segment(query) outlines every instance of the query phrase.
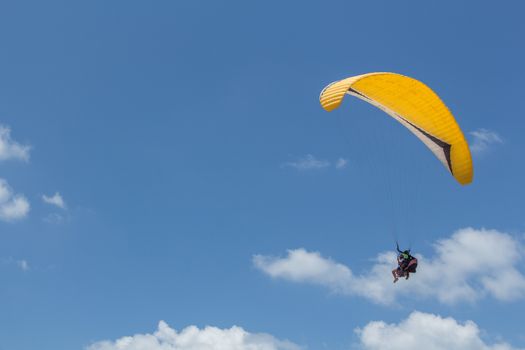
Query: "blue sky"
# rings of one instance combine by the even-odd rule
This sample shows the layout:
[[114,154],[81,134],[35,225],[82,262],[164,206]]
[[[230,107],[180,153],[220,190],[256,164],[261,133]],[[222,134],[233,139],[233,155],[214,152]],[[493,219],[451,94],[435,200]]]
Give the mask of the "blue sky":
[[[235,324],[253,337],[239,346],[268,344],[272,348],[375,349],[367,340],[387,337],[384,327],[368,338],[380,321],[391,325],[392,334],[403,334],[412,324],[449,325],[453,334],[474,325],[472,349],[504,342],[512,349],[525,348],[523,319],[525,292],[522,288],[524,248],[523,133],[525,108],[522,103],[525,54],[523,43],[525,6],[520,2],[397,1],[357,2],[244,2],[35,1],[0,4],[0,253],[0,349],[115,349],[112,342],[125,336],[154,333],[160,320],[167,322],[164,332],[195,326],[204,338],[210,325],[227,340]],[[356,99],[347,99],[342,108],[328,115],[319,105],[318,94],[326,84],[345,77],[373,71],[391,71],[417,78],[432,87],[450,107],[474,148],[475,182],[467,187],[459,187],[424,146],[380,111]],[[385,268],[376,257],[392,250],[395,236],[427,260],[429,268],[404,284],[390,285],[390,276],[371,273],[371,267]],[[439,288],[440,283],[426,279],[432,273],[455,279],[450,289],[466,284],[474,288],[475,296],[446,302],[424,288]],[[463,238],[477,248],[469,252],[471,271],[456,267],[436,246],[457,248]],[[386,304],[366,297],[371,277],[387,295],[395,295],[396,302]],[[507,298],[486,287],[492,280]],[[292,253],[303,253],[299,266],[293,264]],[[499,281],[502,271],[513,271],[515,275]],[[495,252],[487,252],[483,243],[492,242]],[[304,266],[323,267],[318,275]],[[375,125],[378,135],[366,134]],[[491,259],[509,254],[513,259]],[[415,294],[406,286],[419,286]]]

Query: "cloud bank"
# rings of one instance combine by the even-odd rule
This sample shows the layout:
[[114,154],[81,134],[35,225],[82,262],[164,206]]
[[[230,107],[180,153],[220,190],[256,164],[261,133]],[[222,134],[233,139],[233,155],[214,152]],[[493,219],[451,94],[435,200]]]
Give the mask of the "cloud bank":
[[[520,350],[505,342],[490,343],[483,339],[483,332],[474,321],[459,322],[452,318],[445,318],[437,315],[415,311],[398,323],[387,324],[383,321],[373,321],[360,328],[354,330],[358,340],[358,344],[354,348],[365,350],[422,350],[422,345],[425,350]],[[113,341],[109,340],[96,342],[86,347],[85,350],[230,350],[301,350],[299,346],[291,342],[279,340],[268,334],[255,334],[247,332],[240,327],[235,326],[228,329],[222,329],[214,327],[207,327],[200,329],[195,326],[190,326],[178,332],[161,320],[156,331],[150,334],[138,334],[131,336],[125,336]]]
[[15,194],[11,188],[8,184],[6,180],[0,178],[0,220],[8,222],[19,220],[27,216],[30,209],[30,205],[27,199],[23,195],[19,194]]
[[359,338],[361,349],[366,350],[419,350],[423,349],[428,350],[519,350],[506,343],[487,344],[480,336],[481,332],[477,324],[471,321],[460,323],[452,318],[444,318],[440,316],[416,311],[412,313],[405,319],[397,324],[388,324],[382,321],[375,321],[368,323],[364,328],[354,330]]
[[12,159],[27,161],[29,160],[29,156],[30,146],[26,145],[22,145],[15,141],[11,137],[11,132],[10,128],[6,126],[0,125],[0,161]]
[[123,337],[114,341],[103,341],[97,342],[87,347],[86,350],[200,350],[299,350],[300,347],[290,342],[279,340],[268,334],[256,334],[247,332],[243,328],[235,326],[228,329],[222,329],[214,327],[207,327],[200,329],[195,326],[190,326],[178,332],[163,321],[160,320],[157,331],[151,334],[140,334]]
[[428,259],[417,254],[419,262],[418,272],[408,281],[401,280],[393,287],[392,282],[391,270],[396,267],[396,256],[394,252],[381,253],[375,258],[369,271],[357,275],[347,266],[324,257],[319,252],[310,252],[303,249],[289,250],[286,257],[277,257],[258,255],[253,256],[253,263],[260,270],[271,277],[301,283],[308,283],[323,286],[335,293],[350,296],[358,296],[379,304],[394,304],[399,295],[410,293],[413,297],[437,299],[440,303],[451,304],[459,302],[473,302],[485,297],[491,297],[501,301],[511,301],[525,297],[525,276],[518,266],[525,256],[525,250],[521,242],[509,235],[495,230],[466,228],[457,231],[449,238],[437,241],[434,245],[435,255]]

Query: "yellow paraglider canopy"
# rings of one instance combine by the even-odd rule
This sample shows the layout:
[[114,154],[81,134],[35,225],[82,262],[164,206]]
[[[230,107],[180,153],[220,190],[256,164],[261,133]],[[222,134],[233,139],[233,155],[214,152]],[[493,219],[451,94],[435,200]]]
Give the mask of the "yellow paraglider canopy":
[[471,183],[473,176],[473,168],[470,150],[463,134],[453,115],[437,95],[427,86],[421,82],[409,77],[393,73],[370,73],[344,79],[330,84],[321,91],[320,102],[324,110],[331,111],[339,107],[345,95],[350,94],[372,104],[387,113],[407,128],[421,140],[435,155],[443,164],[460,184],[465,185]]

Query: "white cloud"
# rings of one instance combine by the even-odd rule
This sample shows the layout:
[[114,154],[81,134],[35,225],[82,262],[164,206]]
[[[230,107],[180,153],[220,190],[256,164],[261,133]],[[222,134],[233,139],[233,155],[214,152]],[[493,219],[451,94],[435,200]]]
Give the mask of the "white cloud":
[[382,321],[375,321],[368,323],[363,329],[355,329],[360,341],[360,348],[364,350],[419,350],[423,348],[427,350],[519,350],[506,343],[489,344],[481,338],[481,332],[476,323],[469,321],[461,323],[452,318],[444,318],[438,315],[429,314],[415,311],[410,314],[408,318],[396,324],[388,324]]
[[13,193],[13,191],[8,184],[6,180],[0,178],[0,220],[7,221],[13,221],[21,219],[25,217],[28,213],[30,209],[30,205],[27,199],[22,195]]
[[0,125],[0,161],[11,159],[16,159],[25,161],[29,161],[29,156],[30,146],[26,145],[22,145],[11,139],[11,132],[10,128],[6,126]]
[[348,162],[348,160],[343,158],[339,158],[336,163],[335,165],[336,169],[341,169],[345,168]]
[[30,269],[29,264],[26,260],[19,260],[16,262],[19,268],[23,271],[28,271]]
[[502,301],[510,301],[525,297],[525,275],[517,268],[525,255],[522,243],[510,235],[493,230],[467,228],[456,231],[450,238],[441,240],[434,244],[435,257],[428,259],[417,254],[419,263],[418,272],[408,281],[402,280],[393,286],[391,272],[396,264],[396,256],[393,251],[379,254],[368,272],[363,274],[355,275],[349,267],[322,256],[317,252],[309,252],[303,249],[289,250],[287,256],[283,258],[258,255],[253,256],[253,262],[256,267],[270,276],[296,282],[310,283],[324,286],[336,293],[352,296],[359,296],[381,304],[392,304],[397,300],[397,296],[409,293],[414,297],[425,298],[434,298],[443,303],[451,304],[462,301],[473,302],[481,298],[489,296]]
[[160,321],[156,332],[152,334],[139,334],[132,336],[126,336],[114,341],[103,341],[97,342],[87,347],[86,350],[196,350],[297,350],[301,348],[291,342],[279,340],[268,334],[255,334],[247,332],[243,328],[235,326],[228,329],[222,329],[214,327],[207,327],[200,329],[195,326],[190,326],[178,332],[167,325],[164,321]]
[[478,154],[488,150],[489,146],[493,144],[499,144],[503,143],[503,139],[495,132],[485,129],[479,129],[468,133],[473,136],[473,141],[470,146],[471,151],[476,154]]
[[259,255],[254,255],[253,260],[255,266],[274,278],[281,278],[296,282],[307,282],[320,285],[327,286],[338,292],[345,293],[350,285],[353,284],[354,278],[350,269],[329,259],[324,258],[317,252],[309,252],[303,249],[298,249],[294,250],[288,250],[288,256],[284,259]]
[[300,170],[304,170],[319,169],[328,167],[332,164],[328,161],[324,160],[320,160],[315,157],[311,154],[307,154],[306,156],[302,157],[295,161],[285,163],[284,166],[292,167]]
[[66,207],[66,205],[60,193],[56,192],[53,196],[49,196],[43,195],[42,198],[44,202],[49,204],[54,205],[60,208],[65,209]]

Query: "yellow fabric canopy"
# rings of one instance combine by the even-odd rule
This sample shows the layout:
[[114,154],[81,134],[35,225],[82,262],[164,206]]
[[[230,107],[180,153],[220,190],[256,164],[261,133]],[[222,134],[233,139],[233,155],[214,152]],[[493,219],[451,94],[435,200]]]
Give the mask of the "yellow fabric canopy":
[[465,185],[471,183],[473,176],[473,168],[470,150],[463,134],[453,115],[437,95],[426,85],[415,79],[395,73],[370,73],[347,78],[330,84],[321,91],[320,102],[324,110],[331,111],[339,107],[345,95],[349,94],[359,98],[381,109],[406,127],[422,141],[437,157],[460,184]]

